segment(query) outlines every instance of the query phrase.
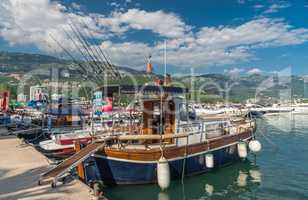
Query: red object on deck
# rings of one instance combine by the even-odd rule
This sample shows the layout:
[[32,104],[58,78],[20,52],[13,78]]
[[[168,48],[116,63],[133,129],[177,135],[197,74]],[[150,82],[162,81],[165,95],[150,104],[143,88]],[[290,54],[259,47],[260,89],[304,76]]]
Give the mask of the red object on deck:
[[[59,144],[64,145],[69,145],[75,143],[73,142],[77,140],[76,138],[72,138],[74,139],[60,139],[58,142]],[[91,142],[93,138],[91,136],[87,137],[78,139],[79,143],[80,141],[80,144],[87,144]]]
[[147,63],[146,70],[147,75],[148,74],[152,74],[153,68],[151,63],[149,63],[151,62]]
[[3,111],[7,112],[9,107],[9,92],[7,91],[6,90],[3,94],[3,101],[2,99],[1,107],[2,111]]
[[111,112],[113,110],[112,101],[113,103],[112,97],[108,97],[104,100],[106,100],[107,104],[103,106],[102,107],[101,111],[104,112]]
[[44,98],[42,98],[42,93],[39,93],[38,98],[39,102],[40,101]]

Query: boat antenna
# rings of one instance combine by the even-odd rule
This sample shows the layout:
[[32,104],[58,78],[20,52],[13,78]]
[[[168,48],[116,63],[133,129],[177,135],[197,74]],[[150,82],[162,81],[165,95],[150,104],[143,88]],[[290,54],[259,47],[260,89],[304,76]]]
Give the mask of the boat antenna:
[[151,61],[152,55],[150,54],[147,56],[145,56],[146,68],[146,72],[148,75],[152,74],[153,68]]
[[167,43],[165,39],[164,44],[164,83],[166,83],[167,79],[167,53],[166,48],[167,50]]

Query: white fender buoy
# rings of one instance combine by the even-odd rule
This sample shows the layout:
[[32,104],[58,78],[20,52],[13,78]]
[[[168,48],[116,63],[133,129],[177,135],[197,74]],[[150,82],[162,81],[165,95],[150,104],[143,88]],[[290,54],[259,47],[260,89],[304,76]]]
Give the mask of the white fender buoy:
[[158,184],[162,190],[164,190],[168,188],[170,184],[170,171],[168,161],[162,156],[159,160],[157,164],[157,178]]
[[247,146],[245,142],[239,142],[237,146],[238,150],[238,154],[240,158],[246,158],[247,156]]
[[206,159],[206,167],[209,168],[213,168],[214,166],[214,157],[212,153],[208,153],[208,155],[207,153],[205,157]]
[[254,153],[260,152],[262,148],[262,147],[261,143],[257,140],[251,140],[248,145],[250,150]]

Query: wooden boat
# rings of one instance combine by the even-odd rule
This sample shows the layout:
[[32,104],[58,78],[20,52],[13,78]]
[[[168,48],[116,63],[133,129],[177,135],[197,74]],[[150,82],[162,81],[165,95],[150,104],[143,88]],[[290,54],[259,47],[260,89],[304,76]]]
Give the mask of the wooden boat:
[[81,128],[90,114],[87,108],[84,108],[84,106],[79,104],[67,103],[52,103],[46,111],[45,114],[46,117],[44,121],[44,125],[51,126],[50,128],[63,127],[77,127]]
[[0,125],[6,125],[11,123],[11,121],[10,116],[6,113],[0,112]]
[[[229,121],[201,121],[189,113],[188,105],[185,100],[184,96],[188,90],[183,88],[157,85],[157,86],[148,85],[135,87],[123,86],[114,86],[101,89],[105,94],[111,97],[113,93],[130,94],[138,93],[140,109],[142,112],[140,127],[137,132],[131,130],[120,134],[112,133],[114,139],[109,139],[105,146],[96,152],[93,156],[96,163],[100,179],[107,184],[140,184],[158,182],[161,178],[159,174],[168,174],[168,179],[173,178],[178,178],[206,172],[214,168],[224,166],[247,156],[248,149],[246,144],[254,138],[255,122],[247,119],[241,121],[233,124]],[[160,164],[165,166],[166,162],[168,167],[168,173],[160,172],[161,169]],[[98,134],[96,138],[101,138]]]

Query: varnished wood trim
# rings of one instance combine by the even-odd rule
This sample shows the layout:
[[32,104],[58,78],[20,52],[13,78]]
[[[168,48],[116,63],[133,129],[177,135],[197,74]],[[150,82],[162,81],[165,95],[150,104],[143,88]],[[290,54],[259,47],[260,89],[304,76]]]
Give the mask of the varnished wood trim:
[[[164,148],[164,156],[168,159],[173,159],[179,157],[184,157],[187,150],[187,156],[201,152],[205,151],[219,148],[234,143],[244,140],[251,137],[252,135],[251,131],[250,131],[239,134],[233,135],[227,135],[222,137],[209,140],[207,142],[189,145],[186,148],[185,146],[179,147],[173,146]],[[161,154],[161,150],[158,148],[148,150],[142,149],[121,149],[109,147],[105,147],[105,148],[97,152],[98,155],[113,158],[141,161],[156,161],[160,158]]]

